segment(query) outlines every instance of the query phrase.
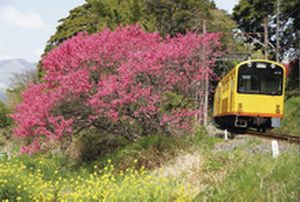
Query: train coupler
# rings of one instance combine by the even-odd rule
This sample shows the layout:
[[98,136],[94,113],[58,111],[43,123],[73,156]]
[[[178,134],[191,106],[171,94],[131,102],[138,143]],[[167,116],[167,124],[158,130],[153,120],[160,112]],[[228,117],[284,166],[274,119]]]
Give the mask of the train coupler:
[[236,116],[235,121],[234,123],[235,127],[240,128],[247,128],[248,124],[249,123],[245,120],[240,119],[238,118],[240,117]]

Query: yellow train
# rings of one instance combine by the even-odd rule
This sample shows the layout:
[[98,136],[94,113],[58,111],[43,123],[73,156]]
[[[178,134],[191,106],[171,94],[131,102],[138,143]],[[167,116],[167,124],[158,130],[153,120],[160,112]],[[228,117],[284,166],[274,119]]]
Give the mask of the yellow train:
[[215,122],[220,128],[227,129],[242,129],[255,128],[259,131],[265,132],[266,129],[268,129],[280,126],[280,121],[283,116],[285,87],[285,67],[282,65],[273,61],[267,60],[249,60],[236,65],[233,69],[220,80],[215,91],[214,100],[214,108],[213,115]]

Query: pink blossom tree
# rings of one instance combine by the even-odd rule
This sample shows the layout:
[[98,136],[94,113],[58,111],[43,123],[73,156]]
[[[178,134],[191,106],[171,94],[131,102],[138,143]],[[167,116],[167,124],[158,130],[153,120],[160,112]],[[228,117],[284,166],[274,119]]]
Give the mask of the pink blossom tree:
[[[66,41],[47,55],[42,62],[43,70],[45,74],[41,83],[29,85],[23,94],[23,102],[17,106],[16,111],[12,116],[16,123],[15,134],[20,137],[29,139],[32,144],[23,148],[23,151],[31,153],[39,149],[43,144],[50,140],[59,139],[67,135],[75,135],[81,131],[91,127],[95,127],[102,131],[132,139],[137,136],[150,134],[154,132],[168,132],[172,128],[188,129],[191,125],[194,115],[199,112],[194,106],[192,101],[193,87],[193,82],[202,80],[204,73],[212,74],[211,69],[220,53],[219,49],[220,45],[218,34],[208,34],[201,36],[193,33],[163,38],[157,33],[144,33],[140,27],[134,25],[125,27],[119,27],[115,31],[105,30],[99,33],[90,35],[82,33]],[[174,101],[171,95],[176,95],[178,101]]]

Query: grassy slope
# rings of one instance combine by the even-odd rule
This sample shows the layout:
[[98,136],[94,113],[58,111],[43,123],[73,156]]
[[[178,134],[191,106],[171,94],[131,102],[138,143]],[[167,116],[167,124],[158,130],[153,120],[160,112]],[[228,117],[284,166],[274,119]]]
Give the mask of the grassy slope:
[[69,164],[63,156],[57,156],[41,154],[33,157],[27,156],[16,157],[10,160],[0,159],[0,201],[7,199],[25,201],[31,200],[46,201],[67,200],[76,201],[80,200],[87,201],[107,200],[112,201],[172,201],[176,200],[181,201],[188,201],[192,200],[183,187],[175,178],[153,175],[151,169],[158,167],[168,160],[180,154],[181,150],[186,150],[191,151],[195,144],[200,141],[199,136],[167,137],[165,136],[155,135],[142,138],[134,143],[124,145],[112,153],[107,155],[96,161],[79,165]]
[[277,132],[289,134],[293,135],[300,136],[300,97],[292,97],[285,101],[285,108],[284,117],[282,121],[281,126],[280,128],[276,129]]
[[272,158],[270,154],[250,154],[242,150],[237,150],[230,153],[220,153],[216,154],[210,159],[208,164],[209,172],[222,173],[222,178],[212,183],[202,192],[195,198],[200,201],[206,200],[209,201],[288,201],[295,201],[300,199],[300,176],[299,172],[300,166],[299,155],[296,151],[290,151],[275,159]]
[[[107,196],[110,200],[129,201],[172,201],[177,200],[188,201],[193,199],[197,201],[268,201],[277,200],[282,201],[299,199],[300,183],[300,163],[298,150],[292,149],[274,160],[269,153],[249,153],[245,148],[254,146],[261,142],[250,140],[245,145],[241,145],[231,152],[218,152],[214,150],[214,145],[223,140],[207,136],[203,130],[198,130],[195,136],[169,137],[163,137],[158,135],[145,137],[134,143],[125,146],[95,162],[84,165],[78,168],[70,167],[63,158],[42,155],[35,157],[21,157],[13,159],[6,164],[0,162],[0,192],[3,197],[6,192],[14,200],[19,196],[26,197],[31,195],[41,200],[40,193],[48,193],[48,199],[68,199],[77,200],[81,199],[88,200],[92,197],[91,190],[98,194],[97,200]],[[140,171],[144,165],[147,171]],[[129,167],[139,169],[134,171]],[[33,180],[37,183],[29,182]],[[18,189],[18,185],[23,186]],[[114,190],[118,190],[117,195]]]

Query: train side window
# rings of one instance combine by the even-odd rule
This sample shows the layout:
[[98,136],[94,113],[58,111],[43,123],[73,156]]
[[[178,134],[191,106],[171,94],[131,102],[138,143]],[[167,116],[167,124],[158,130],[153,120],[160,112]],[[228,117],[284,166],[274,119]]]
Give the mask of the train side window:
[[280,95],[282,90],[281,88],[282,84],[281,84],[282,82],[281,77],[278,76],[272,77],[265,75],[263,75],[261,81],[261,93],[268,94],[276,95]]
[[258,76],[257,75],[245,74],[241,74],[239,78],[239,86],[238,90],[239,92],[252,93],[258,93],[260,88],[259,83],[260,83],[259,80],[260,80]]

